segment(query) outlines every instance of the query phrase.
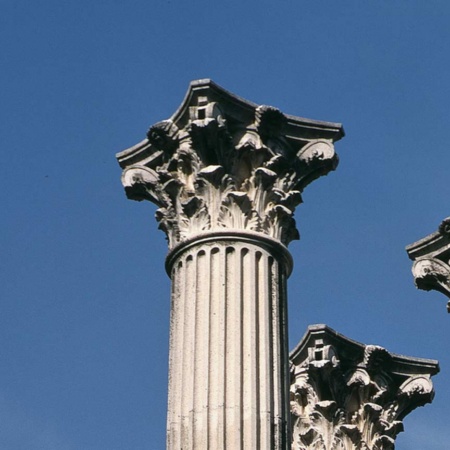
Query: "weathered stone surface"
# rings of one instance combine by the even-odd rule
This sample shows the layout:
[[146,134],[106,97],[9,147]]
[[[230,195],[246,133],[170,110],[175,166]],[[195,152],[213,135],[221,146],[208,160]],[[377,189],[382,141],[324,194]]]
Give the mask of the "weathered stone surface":
[[259,238],[208,237],[196,241],[180,250],[171,260],[172,298],[168,424],[168,449],[219,450],[235,449],[240,450],[286,450],[290,444],[288,424],[289,413],[288,360],[286,311],[286,262],[281,258],[274,258],[277,249],[261,243]]
[[[446,218],[441,223],[437,231],[414,243],[406,247],[407,254],[414,262],[412,270],[416,286],[420,289],[427,290],[437,290],[450,298],[450,267],[449,263],[450,257],[450,218]],[[447,304],[447,310],[450,314],[450,300]]]
[[170,248],[187,239],[207,231],[231,229],[263,233],[286,244],[299,237],[293,217],[295,207],[302,201],[301,192],[314,179],[335,169],[338,159],[332,143],[344,136],[341,124],[315,121],[287,115],[270,106],[259,106],[233,95],[209,80],[199,80],[191,83],[184,102],[172,117],[150,127],[145,140],[133,147],[116,155],[123,170],[122,181],[128,197],[135,200],[149,200],[159,207],[156,216],[162,230],[166,233]]
[[390,353],[381,347],[373,345],[364,345],[347,338],[324,325],[310,326],[298,346],[291,352],[291,406],[293,443],[292,450],[393,450],[397,434],[403,430],[403,418],[417,407],[432,401],[434,394],[431,376],[437,373],[439,369],[437,361],[406,357]]
[[273,107],[258,106],[229,93],[209,80],[191,82],[185,100],[172,117],[151,127],[145,140],[116,156],[123,170],[122,181],[129,199],[151,201],[159,207],[156,216],[168,239],[170,251],[166,261],[166,268],[172,279],[172,290],[167,450],[288,450],[291,444],[289,421],[289,375],[286,310],[287,306],[286,281],[292,267],[292,259],[285,246],[298,236],[293,214],[305,185],[336,167],[338,160],[332,143],[344,136],[341,125],[285,115]]

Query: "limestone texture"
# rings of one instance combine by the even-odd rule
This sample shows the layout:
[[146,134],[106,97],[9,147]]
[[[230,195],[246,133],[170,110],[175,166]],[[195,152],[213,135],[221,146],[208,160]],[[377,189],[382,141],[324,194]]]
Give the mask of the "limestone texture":
[[172,280],[168,419],[167,424],[167,450],[286,450],[291,448],[289,401],[289,369],[287,339],[286,282],[292,267],[292,260],[286,246],[299,235],[293,216],[296,206],[302,202],[302,191],[313,180],[335,169],[339,161],[333,144],[344,135],[342,125],[286,115],[274,107],[260,106],[231,94],[210,80],[199,80],[191,83],[183,103],[170,119],[154,124],[143,141],[116,156],[123,170],[122,181],[127,196],[135,201],[147,200],[159,206],[155,217],[167,237],[169,248],[166,267]]
[[309,326],[306,334],[291,354],[291,378],[292,450],[394,450],[396,436],[403,430],[403,418],[416,408],[430,402],[434,395],[433,385],[430,377],[440,371],[437,361],[402,356],[391,353],[379,346],[362,344],[347,338],[324,325]]
[[[407,254],[414,262],[412,270],[416,286],[420,289],[428,291],[433,290],[438,290],[450,299],[450,218],[446,218],[441,223],[437,231],[406,247]],[[450,314],[450,300],[447,304],[447,310]]]

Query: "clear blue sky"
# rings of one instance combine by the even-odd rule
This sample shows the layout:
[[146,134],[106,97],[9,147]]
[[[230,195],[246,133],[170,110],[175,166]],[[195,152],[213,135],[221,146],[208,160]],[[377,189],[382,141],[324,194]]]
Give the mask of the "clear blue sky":
[[404,246],[436,230],[442,218],[449,216],[450,40],[450,3],[446,0],[317,1],[287,0],[234,1],[52,0],[39,1],[4,0],[0,1],[0,131],[3,160],[2,185],[0,300],[0,450],[163,450],[165,431],[170,284],[163,267],[167,245],[153,218],[154,206],[126,200],[114,154],[142,140],[149,125],[169,117],[179,106],[191,79],[210,78],[229,90],[256,103],[270,104],[289,114],[343,123],[348,136],[336,145],[341,161],[337,171],[307,187],[296,215],[302,239],[290,246],[296,265],[289,281],[291,349],[311,323],[324,323],[358,341],[380,345],[392,352],[440,360],[441,373],[435,377],[436,401],[408,415],[397,448],[401,450],[448,450],[450,439],[448,420],[450,413],[450,320],[443,295],[415,290]]

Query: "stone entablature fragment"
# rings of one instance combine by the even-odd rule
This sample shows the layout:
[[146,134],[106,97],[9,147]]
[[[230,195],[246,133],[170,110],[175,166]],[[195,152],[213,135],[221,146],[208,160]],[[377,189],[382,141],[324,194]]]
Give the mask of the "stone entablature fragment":
[[[450,298],[450,218],[446,218],[441,223],[437,231],[414,243],[406,247],[407,254],[414,262],[412,270],[416,286],[420,289],[428,291],[433,290],[437,290]],[[447,310],[450,314],[450,300],[447,304]]]
[[233,95],[207,79],[192,82],[183,103],[171,118],[151,126],[145,140],[133,147],[118,154],[117,158],[123,170],[122,181],[128,197],[135,200],[149,200],[158,206],[156,217],[167,236],[170,248],[196,235],[210,231],[238,230],[263,233],[286,245],[299,236],[293,217],[294,209],[302,200],[301,194],[305,186],[318,177],[334,170],[339,161],[332,145],[345,134],[340,124],[315,121],[287,115],[270,106],[259,106]]
[[290,355],[291,365],[291,406],[293,450],[393,450],[397,433],[403,431],[403,418],[417,407],[432,401],[434,394],[431,377],[439,371],[438,361],[406,357],[390,353],[381,347],[373,345],[365,345],[349,339],[324,325],[309,326],[307,333]]

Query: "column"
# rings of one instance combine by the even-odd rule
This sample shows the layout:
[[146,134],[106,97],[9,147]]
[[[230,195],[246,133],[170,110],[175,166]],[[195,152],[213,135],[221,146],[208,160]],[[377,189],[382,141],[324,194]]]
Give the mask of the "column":
[[293,435],[292,450],[307,450],[311,449],[332,450],[394,450],[396,437],[403,429],[403,420],[411,411],[432,401],[434,393],[431,377],[440,371],[437,361],[396,355],[376,345],[365,345],[345,337],[325,325],[314,325],[309,327],[306,334],[291,354],[291,404]]
[[290,434],[286,280],[292,268],[292,261],[286,245],[299,237],[293,216],[295,207],[301,203],[303,189],[312,181],[336,168],[338,160],[332,144],[344,135],[341,125],[284,115],[276,108],[256,105],[231,94],[208,79],[192,82],[182,104],[170,119],[157,123],[150,128],[144,141],[116,155],[123,170],[122,180],[127,196],[135,200],[149,200],[158,206],[156,217],[167,237],[169,248],[166,267],[172,282],[167,450],[287,450],[291,444]]

